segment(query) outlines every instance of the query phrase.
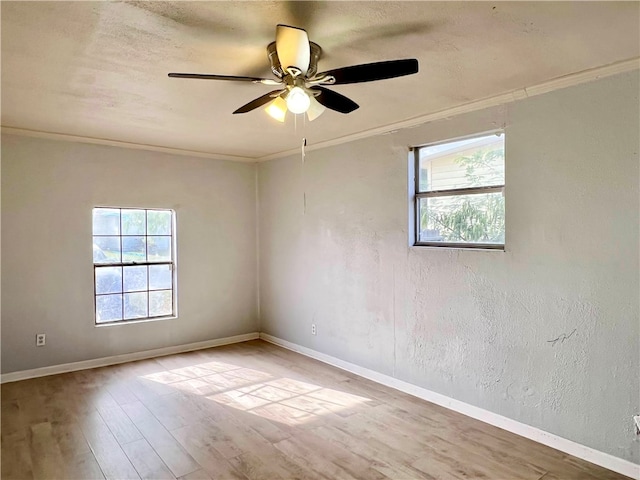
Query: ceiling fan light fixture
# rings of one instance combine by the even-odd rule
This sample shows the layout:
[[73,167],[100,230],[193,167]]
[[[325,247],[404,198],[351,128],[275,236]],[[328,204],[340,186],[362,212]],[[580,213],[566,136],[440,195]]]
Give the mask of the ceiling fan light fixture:
[[313,121],[321,115],[325,111],[325,107],[317,101],[314,97],[310,97],[310,106],[306,113],[309,121]]
[[287,104],[282,98],[278,96],[275,100],[270,103],[265,109],[268,115],[274,119],[282,123],[285,121],[286,114],[287,110]]
[[338,85],[369,82],[394,78],[419,73],[418,59],[402,59],[347,66],[318,73],[318,61],[323,53],[319,45],[309,41],[307,32],[301,28],[280,24],[276,28],[276,39],[266,47],[274,79],[227,75],[183,73],[169,73],[169,77],[247,82],[280,87],[251,101],[235,110],[232,114],[243,114],[264,106],[271,117],[284,123],[287,110],[295,114],[306,114],[311,122],[318,117],[326,108],[344,114],[350,113],[359,108],[358,104],[341,94],[326,88],[327,85]]
[[301,114],[306,112],[310,108],[311,101],[307,93],[301,88],[296,86],[291,89],[286,98],[286,105],[289,110],[290,111],[295,114]]

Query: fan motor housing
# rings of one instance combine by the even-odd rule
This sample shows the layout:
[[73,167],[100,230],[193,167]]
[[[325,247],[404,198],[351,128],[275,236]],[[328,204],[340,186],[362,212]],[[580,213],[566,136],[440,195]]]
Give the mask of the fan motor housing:
[[[317,44],[313,42],[309,42],[310,48],[310,62],[307,71],[306,78],[312,78],[317,72],[317,64],[322,55],[322,48]],[[279,78],[283,78],[285,75],[277,55],[276,46],[276,42],[273,42],[268,45],[267,50],[272,72]]]

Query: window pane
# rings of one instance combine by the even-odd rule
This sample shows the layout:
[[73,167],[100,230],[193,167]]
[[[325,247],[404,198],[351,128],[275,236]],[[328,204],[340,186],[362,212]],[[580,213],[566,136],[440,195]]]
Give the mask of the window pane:
[[124,283],[124,291],[127,292],[147,290],[147,266],[139,266],[131,267],[127,266],[123,267]]
[[145,235],[146,222],[145,214],[145,210],[141,210],[123,209],[121,213],[122,217],[122,235]]
[[[169,210],[162,210],[139,208],[94,208],[92,214],[94,274],[95,280],[96,323],[140,319],[173,315],[173,293],[174,273],[172,264],[160,264],[152,262],[171,262],[173,255],[173,212]],[[150,312],[150,300],[153,304]]]
[[419,191],[422,192],[482,186],[504,185],[505,181],[504,154],[504,135],[493,135],[419,148]]
[[147,210],[147,223],[148,221],[147,232],[148,235],[172,235],[172,211],[167,211]]
[[143,318],[147,317],[147,292],[142,292],[138,293],[124,293],[124,319]]
[[149,262],[158,261],[171,261],[171,236],[151,236],[147,238],[147,248],[148,260]]
[[149,292],[149,316],[166,316],[172,314],[172,290],[164,290],[162,291],[153,291]]
[[141,236],[132,236],[128,237],[122,237],[122,262],[146,262],[146,258],[145,237]]
[[96,297],[96,323],[99,323],[118,320],[122,319],[122,294],[117,294],[115,295],[101,295]]
[[93,208],[93,235],[120,235],[120,209]]
[[153,265],[149,267],[149,289],[153,290],[164,289],[168,289],[172,288],[172,271],[170,265]]
[[96,294],[119,293],[122,291],[122,267],[96,267],[95,270]]
[[505,232],[505,206],[503,192],[494,192],[481,194],[423,198],[419,198],[419,223],[420,227],[419,242],[479,243],[504,244]]
[[102,263],[120,263],[120,237],[93,237],[93,262],[97,264]]

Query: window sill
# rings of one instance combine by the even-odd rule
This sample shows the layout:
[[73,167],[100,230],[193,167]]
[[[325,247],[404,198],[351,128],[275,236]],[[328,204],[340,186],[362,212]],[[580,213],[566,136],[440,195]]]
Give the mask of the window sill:
[[177,319],[177,316],[167,316],[165,317],[160,317],[139,319],[125,320],[110,322],[98,323],[94,323],[94,326],[99,328],[106,327],[110,327],[127,325],[145,323],[162,321],[169,320]]
[[505,246],[503,245],[490,246],[482,245],[455,245],[451,244],[441,245],[435,244],[417,243],[409,246],[414,249],[447,250],[454,250],[475,251],[496,252],[500,252],[505,253]]

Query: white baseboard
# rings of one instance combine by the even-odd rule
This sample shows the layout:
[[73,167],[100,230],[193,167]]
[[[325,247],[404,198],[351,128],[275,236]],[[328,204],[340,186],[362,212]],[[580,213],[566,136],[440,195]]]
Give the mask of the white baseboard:
[[0,377],[0,383],[5,383],[63,373],[94,368],[112,365],[151,358],[192,351],[258,339],[260,333],[255,332],[251,333],[193,343],[124,354],[88,360],[45,367],[3,374]]
[[640,466],[628,461],[594,449],[506,417],[389,376],[336,358],[264,333],[260,333],[260,338],[266,341],[358,375],[373,381],[409,394],[516,434],[540,443],[634,479],[640,479]]

